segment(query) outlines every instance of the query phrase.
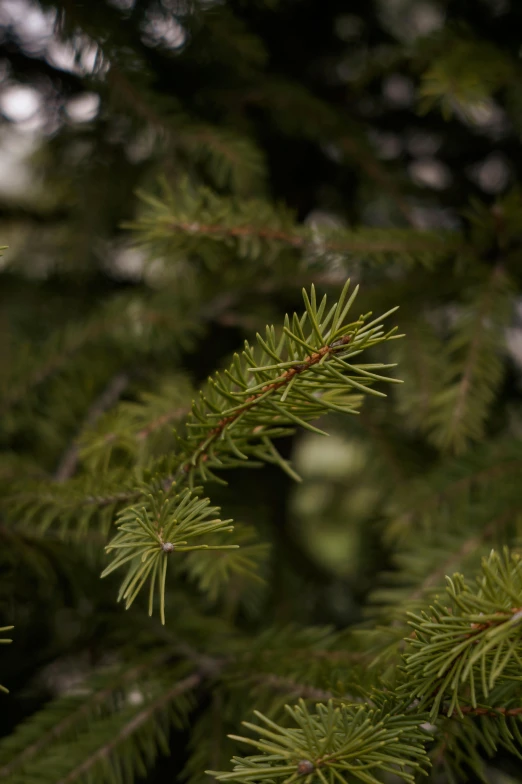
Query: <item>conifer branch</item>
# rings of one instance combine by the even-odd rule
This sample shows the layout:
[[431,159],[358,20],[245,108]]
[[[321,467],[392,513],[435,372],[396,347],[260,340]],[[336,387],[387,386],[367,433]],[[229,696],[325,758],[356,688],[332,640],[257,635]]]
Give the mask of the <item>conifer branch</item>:
[[[102,333],[106,326],[105,322],[96,324],[91,323],[70,331],[64,335],[54,336],[40,353],[44,355],[44,359],[37,363],[36,368],[31,367],[32,373],[20,382],[11,382],[0,399],[0,413],[5,413],[8,409],[16,404],[26,395],[27,391],[41,384],[60,369],[72,356],[88,342],[94,339]],[[48,354],[47,359],[44,354]]]
[[503,366],[501,355],[504,349],[504,331],[510,319],[512,307],[511,283],[502,265],[497,264],[493,270],[469,296],[469,301],[459,313],[454,331],[447,343],[444,371],[441,375],[440,391],[434,396],[428,422],[431,439],[439,448],[462,454],[471,442],[479,440],[482,436],[489,410],[503,375]]
[[488,559],[483,559],[481,575],[473,592],[461,574],[448,579],[447,591],[450,601],[448,608],[439,598],[430,609],[419,615],[409,613],[414,633],[410,638],[405,660],[406,683],[402,689],[420,700],[420,708],[429,707],[431,719],[436,718],[446,697],[451,701],[444,709],[449,717],[455,712],[462,716],[461,705],[465,694],[474,709],[487,702],[497,682],[506,682],[517,676],[522,658],[522,562],[519,556],[506,550],[502,556],[493,551]]
[[486,318],[491,306],[491,301],[496,282],[502,273],[502,268],[498,264],[492,273],[490,282],[486,286],[477,311],[473,337],[469,346],[467,357],[463,372],[459,383],[458,390],[449,426],[452,431],[458,429],[463,416],[467,397],[469,393],[473,377],[476,371],[476,366],[480,348],[483,341],[483,332],[486,328]]
[[432,572],[426,576],[420,586],[413,591],[407,598],[407,603],[412,603],[420,599],[431,589],[439,585],[446,575],[453,572],[467,556],[475,553],[480,546],[494,535],[498,531],[498,527],[505,521],[511,518],[513,514],[513,510],[509,510],[493,520],[478,533],[466,539],[457,552],[451,554],[446,561],[441,564]]
[[83,424],[77,436],[71,445],[67,449],[62,456],[54,476],[55,481],[62,482],[67,480],[75,473],[79,459],[80,448],[78,439],[86,429],[92,428],[105,411],[113,406],[128,385],[129,381],[129,376],[125,373],[119,373],[110,381],[106,388],[102,393],[93,403],[88,411]]
[[[293,478],[298,478],[292,468],[280,457],[271,439],[291,433],[296,425],[321,433],[310,421],[329,412],[356,413],[364,393],[384,396],[372,388],[376,381],[396,381],[374,372],[386,366],[353,364],[350,360],[363,350],[396,337],[394,329],[384,334],[380,318],[368,322],[369,314],[347,324],[346,319],[357,293],[356,288],[348,298],[349,280],[342,290],[340,299],[328,311],[326,295],[319,304],[313,285],[309,295],[303,290],[305,313],[301,316],[286,317],[282,333],[278,338],[273,327],[267,327],[265,339],[257,335],[259,349],[257,357],[247,342],[242,356],[236,355],[230,369],[209,379],[207,389],[200,393],[185,424],[186,435],[177,437],[178,448],[172,471],[145,489],[149,499],[146,504],[122,510],[119,517],[119,532],[106,550],[118,550],[114,562],[103,572],[103,576],[124,565],[129,569],[119,596],[130,606],[147,580],[150,580],[149,614],[153,607],[154,586],[157,581],[162,623],[165,619],[164,602],[167,557],[171,552],[199,549],[228,549],[234,545],[188,543],[187,537],[233,530],[226,521],[208,519],[209,514],[218,512],[217,508],[207,508],[210,500],[198,498],[195,481],[220,481],[214,471],[243,465],[249,458],[277,464]],[[185,483],[194,494],[182,488]]]
[[[165,225],[165,230],[175,233],[221,239],[255,238],[269,242],[273,241],[299,249],[305,249],[312,246],[317,239],[313,231],[301,229],[293,232],[267,228],[253,225],[240,225],[206,224],[173,220]],[[360,237],[357,232],[353,232],[351,238],[346,230],[346,239],[328,239],[327,234],[321,244],[321,249],[327,252],[357,254],[402,254],[432,253],[438,249],[434,244],[434,238],[427,232],[410,232],[410,237],[405,233],[403,238],[390,236],[372,239],[371,235],[364,237],[363,231]],[[438,234],[440,251],[447,251],[447,247]],[[141,228],[139,224],[133,228]]]
[[71,784],[90,771],[97,765],[110,757],[117,747],[131,737],[146,723],[151,719],[154,713],[168,705],[172,700],[186,692],[193,691],[202,681],[202,676],[198,673],[193,673],[177,683],[138,713],[111,738],[92,753],[79,765],[56,783],[59,784]]
[[107,471],[113,450],[118,449],[118,458],[124,451],[134,466],[138,461],[140,465],[149,462],[151,454],[155,454],[154,447],[158,442],[169,447],[174,446],[174,436],[168,425],[184,420],[190,411],[190,403],[193,392],[191,386],[182,375],[177,374],[173,377],[167,379],[153,392],[143,392],[135,402],[125,401],[116,407],[114,411],[105,416],[96,428],[86,429],[80,440],[80,456],[87,466],[96,470],[100,467]]
[[149,96],[150,91],[147,85],[136,83],[113,61],[107,75],[107,82],[116,99],[124,104],[135,116],[144,121],[159,134],[162,141],[175,151],[188,153],[196,160],[206,163],[216,186],[232,185],[232,189],[241,192],[262,178],[264,167],[261,153],[250,139],[219,127],[195,122],[186,115],[179,103],[171,100],[166,95],[162,110],[158,111],[155,107],[154,97]]
[[379,780],[375,775],[385,771],[394,774],[406,782],[414,782],[415,774],[426,770],[430,764],[424,748],[426,738],[420,728],[423,716],[409,717],[401,714],[399,709],[382,700],[377,708],[360,705],[343,705],[335,707],[332,702],[317,705],[313,713],[308,710],[305,702],[301,700],[295,707],[285,706],[292,723],[288,728],[277,724],[255,710],[259,725],[244,722],[244,726],[258,734],[260,739],[231,736],[235,740],[249,745],[258,751],[259,755],[242,758],[235,756],[233,773],[207,771],[221,781],[257,782],[265,780],[274,781],[295,781],[302,776],[309,782],[317,779],[324,784],[343,780],[350,775],[369,784],[377,784]]
[[[140,674],[154,667],[167,659],[170,654],[164,651],[153,657],[118,674],[111,674],[102,687],[93,691],[85,701],[81,701],[76,709],[72,709],[61,720],[55,721],[55,711],[50,718],[52,723],[47,727],[36,720],[28,723],[20,728],[21,736],[18,747],[16,734],[12,739],[12,749],[15,753],[7,764],[0,766],[0,779],[12,775],[19,768],[23,768],[30,759],[44,750],[55,741],[63,737],[67,737],[68,733],[91,715],[119,689],[127,683],[132,684]],[[63,699],[65,709],[68,698]],[[60,700],[55,708],[59,709]]]
[[[482,506],[488,509],[489,520],[501,517],[506,512],[513,514],[518,510],[518,491],[513,479],[522,467],[520,444],[518,439],[507,438],[499,440],[494,440],[476,448],[465,455],[447,460],[424,476],[421,481],[409,482],[407,495],[397,494],[399,529],[405,531],[416,530],[419,525],[428,525],[431,529],[433,521],[437,521],[441,515],[451,510],[454,515],[460,514],[459,505],[473,493],[477,500],[482,498]],[[488,525],[487,518],[483,525]]]
[[215,264],[215,253],[232,248],[241,256],[256,262],[260,270],[266,268],[267,262],[288,251],[320,255],[331,253],[347,257],[379,262],[395,259],[403,265],[418,259],[421,263],[444,259],[464,251],[463,238],[456,232],[435,233],[427,230],[401,229],[382,230],[364,227],[327,229],[296,224],[292,214],[280,207],[276,209],[266,202],[222,197],[203,187],[194,192],[185,184],[174,192],[164,185],[162,197],[157,197],[141,192],[140,196],[145,206],[141,216],[125,226],[134,231],[138,244],[147,248],[153,256],[157,253],[171,258],[181,251],[196,251],[200,259],[209,260],[209,265]]
[[187,340],[194,332],[196,321],[201,314],[185,314],[185,321],[180,321],[181,315],[155,308],[153,303],[137,303],[133,297],[119,296],[110,301],[84,323],[79,323],[62,330],[58,330],[47,339],[42,346],[34,347],[26,345],[19,347],[19,359],[9,377],[5,379],[0,396],[0,413],[4,413],[17,404],[31,391],[59,372],[80,350],[102,338],[117,345],[123,340],[128,340],[130,335],[136,334],[136,327],[141,324],[145,333],[157,328],[173,331],[181,344],[187,344]]

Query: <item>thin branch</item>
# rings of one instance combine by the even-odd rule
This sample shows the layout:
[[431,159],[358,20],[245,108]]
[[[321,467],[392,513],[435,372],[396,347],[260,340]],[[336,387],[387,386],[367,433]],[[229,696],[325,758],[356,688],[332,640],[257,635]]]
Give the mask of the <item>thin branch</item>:
[[9,391],[3,398],[0,403],[0,414],[4,414],[9,408],[19,402],[24,396],[28,389],[32,388],[40,384],[44,381],[63,365],[66,360],[70,357],[87,342],[103,332],[105,325],[105,321],[101,324],[91,324],[79,334],[70,340],[69,344],[65,346],[58,352],[53,355],[46,364],[36,369],[32,376],[23,384],[15,385],[10,385]]
[[482,345],[482,334],[488,323],[487,315],[492,303],[495,284],[502,272],[502,267],[498,264],[492,271],[489,285],[485,289],[483,297],[479,307],[475,321],[476,326],[462,375],[459,384],[458,394],[451,417],[449,430],[454,433],[463,414],[467,397],[469,393],[480,349]]
[[203,675],[199,673],[194,673],[177,683],[140,712],[117,733],[114,737],[91,754],[79,765],[56,784],[70,784],[87,772],[97,763],[108,758],[117,746],[128,738],[150,719],[152,715],[176,697],[188,691],[195,689],[203,681]]
[[[251,225],[231,226],[225,226],[221,224],[203,224],[196,221],[185,221],[171,220],[165,226],[174,233],[221,238],[235,238],[254,237],[269,241],[277,241],[294,248],[303,249],[314,244],[314,239],[306,234],[286,231]],[[325,240],[321,242],[321,250],[333,252],[368,253],[400,253],[425,252],[432,253],[438,249],[443,250],[447,248],[446,243],[442,242],[431,234],[424,236],[419,236],[406,241],[392,238],[374,240],[359,238],[355,235],[348,240]]]
[[[163,414],[152,420],[135,433],[134,438],[137,441],[144,441],[150,437],[155,431],[161,427],[185,416],[190,413],[190,409],[179,407]],[[109,444],[117,440],[120,434],[116,431],[112,431],[105,435],[102,442],[104,444]]]
[[[277,390],[289,384],[292,379],[297,375],[308,370],[319,362],[325,357],[334,354],[351,340],[352,335],[345,335],[332,345],[324,346],[310,356],[299,365],[289,368],[281,373],[281,378],[266,385],[257,393],[246,398],[245,404],[228,417],[221,419],[195,451],[192,461],[183,465],[182,469],[185,474],[194,469],[201,462],[205,462],[208,458],[208,448],[222,433],[226,427],[236,421],[240,415],[251,409],[268,392]],[[168,482],[172,481],[169,476]]]
[[138,431],[136,435],[136,440],[141,441],[145,440],[156,430],[174,420],[180,419],[182,417],[187,415],[190,411],[190,409],[179,407],[160,416]]
[[522,707],[512,708],[495,707],[487,708],[480,707],[474,708],[471,706],[464,706],[460,708],[462,713],[473,716],[480,716],[485,715],[494,717],[500,715],[509,717],[518,716],[522,716]]
[[404,518],[410,522],[414,515],[418,515],[434,506],[440,501],[451,497],[460,491],[467,489],[472,483],[476,483],[483,487],[485,481],[492,479],[507,473],[520,472],[522,468],[522,459],[509,459],[499,464],[482,468],[475,472],[464,477],[460,477],[449,484],[442,490],[437,491],[431,495],[412,511],[405,514]]
[[93,403],[89,409],[82,426],[80,428],[76,437],[63,454],[60,460],[54,476],[55,481],[59,482],[63,482],[72,477],[76,470],[79,458],[79,436],[87,429],[91,428],[105,412],[115,404],[129,383],[129,376],[125,373],[119,373],[111,380],[103,392]]
[[457,552],[453,554],[426,577],[418,588],[416,589],[407,597],[406,602],[410,602],[415,601],[421,598],[427,590],[435,586],[456,566],[467,556],[476,551],[483,543],[493,536],[499,525],[501,525],[513,515],[514,510],[510,509],[491,521],[481,532],[466,540]]
[[49,730],[41,734],[37,740],[25,748],[6,765],[0,768],[0,778],[4,778],[12,773],[19,765],[23,764],[49,744],[53,740],[61,736],[72,725],[91,711],[96,706],[103,702],[121,685],[136,678],[142,671],[163,661],[169,655],[165,653],[149,662],[144,663],[129,670],[120,677],[115,679],[110,686],[96,692],[76,710],[60,721]]

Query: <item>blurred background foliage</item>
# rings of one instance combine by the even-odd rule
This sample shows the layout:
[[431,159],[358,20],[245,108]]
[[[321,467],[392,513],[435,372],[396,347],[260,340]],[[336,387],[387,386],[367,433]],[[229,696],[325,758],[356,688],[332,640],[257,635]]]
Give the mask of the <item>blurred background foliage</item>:
[[[207,629],[209,609],[246,634],[276,624],[331,625],[340,631],[369,617],[388,630],[376,647],[394,651],[404,631],[404,610],[416,607],[455,569],[470,570],[494,543],[517,543],[521,518],[522,240],[522,39],[522,4],[514,0],[199,0],[0,0],[0,241],[9,247],[0,261],[0,482],[7,501],[0,514],[0,623],[15,624],[14,644],[2,649],[1,682],[11,689],[0,715],[0,732],[4,735],[52,696],[70,694],[97,666],[120,658],[123,643],[148,650],[162,638],[218,647],[222,628]],[[298,433],[281,448],[305,480],[298,486],[273,466],[231,474],[230,487],[213,490],[212,500],[243,524],[248,570],[255,564],[264,582],[229,574],[227,563],[187,561],[169,590],[174,624],[161,633],[138,606],[124,615],[114,603],[115,587],[97,579],[105,561],[103,546],[121,484],[173,449],[172,425],[184,418],[197,385],[267,323],[279,323],[286,310],[300,309],[300,288],[312,282],[335,297],[346,277],[363,284],[358,309],[378,312],[398,304],[402,339],[375,358],[400,364],[394,372],[406,383],[364,406],[360,417],[330,416],[324,426],[332,437]],[[168,781],[182,770],[195,781],[204,768],[225,766],[232,749],[224,746],[209,763],[201,749],[212,725],[221,740],[247,713],[243,695],[226,686],[179,710],[193,716],[192,730],[179,730],[168,761],[157,762],[147,780]],[[519,770],[508,755],[485,764],[489,782],[522,781]],[[280,706],[253,689],[252,705],[266,699],[275,715]],[[310,685],[323,677],[308,673]]]

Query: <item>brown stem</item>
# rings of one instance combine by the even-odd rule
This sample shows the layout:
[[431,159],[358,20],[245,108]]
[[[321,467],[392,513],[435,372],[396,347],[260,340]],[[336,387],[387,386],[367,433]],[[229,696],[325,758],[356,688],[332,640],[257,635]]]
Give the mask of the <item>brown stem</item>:
[[467,715],[478,716],[482,715],[493,716],[503,715],[504,716],[522,716],[522,707],[512,708],[495,707],[487,708],[478,707],[474,708],[471,706],[461,707],[461,712]]
[[[307,247],[312,243],[310,237],[277,229],[273,229],[251,225],[235,226],[226,226],[219,224],[203,224],[196,221],[182,221],[172,220],[167,223],[167,228],[174,232],[192,235],[226,238],[256,237],[264,240],[281,242],[289,246],[300,249]],[[325,251],[359,253],[363,252],[376,253],[433,252],[435,239],[430,236],[426,238],[420,237],[406,242],[402,240],[390,238],[379,240],[370,240],[360,239],[355,236],[349,240],[326,240],[321,243],[321,249]],[[444,243],[440,243],[441,249],[445,247]]]
[[274,381],[266,385],[256,394],[249,396],[241,407],[233,414],[220,420],[216,426],[209,432],[209,436],[202,442],[196,451],[192,462],[184,465],[183,469],[186,474],[201,462],[205,462],[208,458],[208,448],[211,443],[218,438],[227,426],[236,420],[242,414],[252,408],[265,393],[279,389],[287,385],[296,375],[300,374],[316,364],[324,357],[334,353],[340,348],[350,342],[352,335],[345,335],[334,344],[320,348],[300,364],[283,371],[279,380]]

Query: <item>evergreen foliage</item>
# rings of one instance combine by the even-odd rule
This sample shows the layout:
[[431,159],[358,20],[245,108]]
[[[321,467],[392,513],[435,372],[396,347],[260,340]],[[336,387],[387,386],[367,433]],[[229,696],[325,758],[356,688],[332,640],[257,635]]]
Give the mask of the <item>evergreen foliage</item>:
[[508,2],[447,0],[333,3],[267,1],[76,0],[0,0],[2,145],[11,152],[22,139],[31,144],[24,187],[0,190],[0,239],[8,244],[0,266],[0,603],[1,637],[15,627],[14,644],[0,646],[0,784],[130,784],[134,781],[345,782],[522,783],[522,598],[520,449],[522,195],[520,42],[521,6]]

